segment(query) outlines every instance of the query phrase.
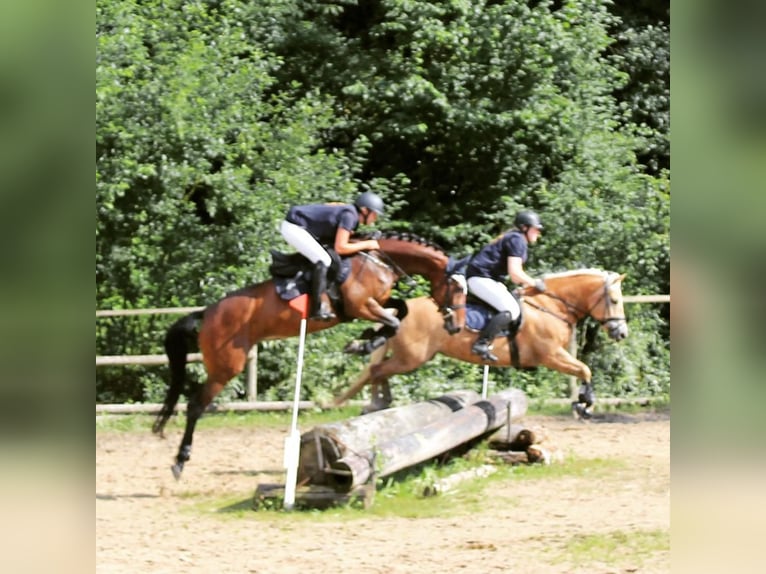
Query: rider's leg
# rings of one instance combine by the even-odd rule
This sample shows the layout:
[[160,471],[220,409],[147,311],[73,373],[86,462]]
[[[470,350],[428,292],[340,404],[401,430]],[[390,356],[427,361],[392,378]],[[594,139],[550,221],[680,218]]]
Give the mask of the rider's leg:
[[485,326],[480,333],[472,348],[472,352],[481,356],[486,360],[496,361],[497,357],[491,353],[492,345],[494,338],[515,319],[519,317],[520,311],[518,303],[503,284],[490,278],[478,277],[472,277],[467,280],[470,292],[495,308],[498,312]]
[[512,319],[509,311],[502,311],[493,316],[484,327],[479,334],[479,336],[472,346],[472,353],[479,355],[486,360],[495,362],[499,358],[491,352],[494,339],[502,330],[508,326]]
[[326,301],[322,298],[326,290],[327,282],[327,275],[328,267],[320,261],[314,264],[312,272],[312,284],[311,305],[310,314],[311,318],[322,321],[334,320],[336,316],[332,311]]
[[329,267],[332,261],[330,256],[321,244],[314,238],[312,234],[305,229],[297,225],[287,221],[282,221],[280,228],[281,234],[287,243],[293,247],[312,263],[322,262],[325,266]]
[[303,228],[287,221],[283,221],[280,228],[281,233],[285,240],[306,258],[314,264],[312,272],[311,318],[325,321],[335,319],[335,315],[322,297],[326,290],[327,284],[327,272],[331,262],[331,257],[327,252],[311,234]]

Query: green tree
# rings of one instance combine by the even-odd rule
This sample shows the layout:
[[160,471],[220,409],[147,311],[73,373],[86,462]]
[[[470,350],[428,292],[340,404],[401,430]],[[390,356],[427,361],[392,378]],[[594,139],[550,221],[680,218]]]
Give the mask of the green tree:
[[[527,267],[535,273],[582,267],[599,267],[627,273],[626,293],[665,293],[669,286],[668,24],[663,2],[553,1],[272,0],[268,1],[97,0],[97,307],[102,308],[202,305],[241,285],[267,278],[268,248],[279,242],[276,227],[288,205],[301,202],[351,199],[360,189],[372,189],[385,195],[390,207],[386,226],[406,228],[437,241],[456,255],[468,253],[509,227],[515,211],[522,207],[540,210],[547,228]],[[634,311],[636,344],[615,355],[598,330],[586,325],[579,344],[585,356],[604,357],[602,386],[625,393],[624,373],[643,386],[643,373],[668,373],[667,314],[654,307]],[[100,354],[158,352],[168,318],[99,321],[97,347]],[[140,399],[160,383],[155,371],[136,368],[129,377],[110,371],[99,372],[99,393]],[[289,387],[289,341],[265,344],[266,385],[276,397]],[[327,393],[323,370],[340,381],[357,365],[329,354],[305,369],[318,375],[310,393]],[[408,394],[427,387],[413,377],[435,377],[438,387],[455,366],[438,360],[402,382]],[[562,378],[523,374],[531,393],[561,393]],[[346,328],[321,336],[325,348],[341,349]],[[667,378],[645,388],[668,388]]]
[[[311,91],[297,95],[275,86],[272,74],[281,60],[252,44],[248,22],[236,18],[242,2],[209,3],[173,1],[97,2],[97,159],[96,190],[97,224],[96,280],[98,308],[203,305],[242,285],[267,278],[268,248],[277,243],[277,224],[290,204],[319,200],[350,200],[358,187],[352,176],[365,149],[328,151],[320,138],[333,121],[331,98]],[[113,353],[144,353],[159,350],[162,338],[157,331],[168,322],[163,318],[100,321],[97,350]],[[140,398],[142,388],[134,384],[133,398]]]

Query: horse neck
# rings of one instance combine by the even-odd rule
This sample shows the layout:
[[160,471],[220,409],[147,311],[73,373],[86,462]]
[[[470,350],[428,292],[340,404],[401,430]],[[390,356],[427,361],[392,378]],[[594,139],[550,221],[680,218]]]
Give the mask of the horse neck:
[[352,260],[352,274],[360,278],[363,282],[367,280],[370,273],[385,285],[392,286],[399,276],[399,272],[391,267],[384,261],[376,257],[369,257],[366,253],[356,255]]
[[604,285],[605,277],[592,274],[583,274],[557,278],[546,278],[546,284],[549,291],[567,303],[575,307],[583,313],[585,313],[591,309],[597,298],[600,293],[599,289]]
[[431,246],[397,239],[380,239],[381,251],[389,258],[403,271],[408,274],[415,274],[424,276],[433,283],[443,276],[449,259],[445,253]]

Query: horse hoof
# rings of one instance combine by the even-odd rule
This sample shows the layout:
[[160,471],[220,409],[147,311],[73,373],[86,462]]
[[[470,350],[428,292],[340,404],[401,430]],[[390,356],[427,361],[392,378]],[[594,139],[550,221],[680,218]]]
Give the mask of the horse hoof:
[[357,340],[354,340],[349,343],[343,348],[343,352],[347,354],[352,354],[359,355],[364,354],[364,344]]
[[374,401],[364,406],[362,410],[361,415],[365,415],[384,410],[390,407],[390,403],[381,402],[379,401]]
[[587,407],[583,407],[581,403],[573,402],[572,405],[572,411],[573,415],[576,420],[587,420],[592,418],[592,414],[587,409]]
[[183,468],[182,466],[176,463],[170,467],[174,477],[177,481],[180,480]]

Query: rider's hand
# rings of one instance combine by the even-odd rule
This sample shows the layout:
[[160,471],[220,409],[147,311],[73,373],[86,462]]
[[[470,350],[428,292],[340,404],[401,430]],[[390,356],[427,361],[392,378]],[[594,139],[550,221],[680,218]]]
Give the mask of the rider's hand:
[[543,279],[539,278],[535,280],[533,285],[536,290],[542,293],[546,291],[546,285]]

